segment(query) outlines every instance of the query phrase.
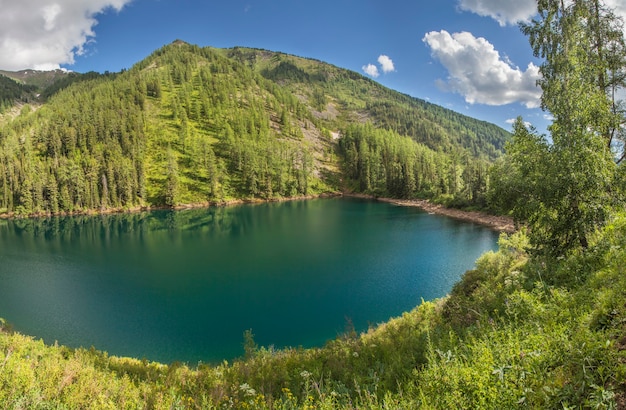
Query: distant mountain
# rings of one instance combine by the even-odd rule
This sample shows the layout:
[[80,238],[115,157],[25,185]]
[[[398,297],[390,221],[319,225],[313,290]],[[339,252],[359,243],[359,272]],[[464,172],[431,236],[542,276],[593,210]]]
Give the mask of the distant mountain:
[[3,75],[0,75],[0,114],[17,103],[26,103],[35,100],[36,98],[37,87],[25,85]]
[[28,69],[27,70],[15,71],[6,71],[0,70],[0,75],[10,78],[21,84],[36,87],[40,92],[61,79],[77,74],[66,70],[59,70],[43,71]]
[[159,49],[128,71],[114,74],[88,74],[22,72],[17,88],[36,87],[42,106],[36,110],[26,110],[0,128],[0,213],[33,214],[118,209],[315,195],[344,189],[380,195],[409,197],[422,196],[479,204],[485,189],[489,162],[498,156],[509,134],[501,128],[390,90],[357,73],[317,61],[263,50],[203,48],[178,41]]
[[8,109],[17,104],[34,103],[40,102],[59,89],[59,84],[68,84],[84,75],[63,70],[42,71],[30,70],[12,71],[6,71],[0,70],[0,113]]

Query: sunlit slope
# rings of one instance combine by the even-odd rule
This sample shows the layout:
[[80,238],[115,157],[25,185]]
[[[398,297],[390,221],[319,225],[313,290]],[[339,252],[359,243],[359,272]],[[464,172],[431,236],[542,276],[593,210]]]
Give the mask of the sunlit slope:
[[504,142],[510,138],[509,133],[496,125],[475,119],[420,99],[396,92],[358,73],[344,69],[316,60],[263,50],[239,48],[223,50],[224,54],[252,68],[267,78],[289,89],[300,99],[315,116],[339,127],[347,123],[370,121],[380,128],[393,130],[433,149],[448,152],[466,151],[473,156],[483,156],[493,159],[502,153]]
[[[105,210],[306,196],[335,192],[345,189],[380,195],[446,197],[480,205],[488,162],[497,155],[509,134],[500,128],[389,90],[362,76],[321,62],[259,50],[202,48],[177,41],[158,50],[130,69],[117,74],[83,74],[64,77],[45,89],[39,99],[44,105],[22,108],[19,117],[5,117],[0,132],[0,213],[32,214]],[[342,135],[358,135],[352,146],[339,146]],[[378,156],[385,155],[384,168],[369,170],[366,165],[382,161]],[[409,187],[406,191],[393,188],[400,183]],[[389,156],[377,145],[380,138]],[[377,173],[369,183],[369,173]]]

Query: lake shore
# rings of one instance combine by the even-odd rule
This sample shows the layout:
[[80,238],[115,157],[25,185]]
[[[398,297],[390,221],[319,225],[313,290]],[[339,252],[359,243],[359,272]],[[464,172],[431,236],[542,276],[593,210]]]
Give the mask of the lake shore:
[[447,207],[433,203],[425,199],[400,199],[381,197],[365,194],[342,192],[344,193],[336,193],[331,192],[314,195],[263,199],[259,198],[237,199],[215,202],[208,202],[177,205],[173,207],[159,206],[139,206],[127,208],[110,208],[104,209],[82,210],[71,212],[47,213],[34,213],[27,216],[10,213],[0,213],[0,219],[31,218],[45,218],[57,216],[101,215],[150,211],[167,209],[178,210],[249,204],[256,204],[272,202],[279,202],[315,199],[319,198],[346,197],[369,199],[394,204],[400,206],[406,206],[417,207],[427,212],[483,225],[499,232],[513,233],[516,229],[511,217],[492,215],[484,212],[474,211],[466,211]]
[[342,196],[368,199],[372,199],[401,206],[406,206],[417,207],[429,213],[446,216],[460,220],[471,222],[483,225],[499,232],[513,233],[516,229],[513,219],[509,217],[493,215],[484,212],[474,211],[466,211],[452,208],[448,208],[442,205],[434,204],[428,200],[424,199],[400,199],[377,197],[370,195],[360,194],[344,193]]
[[70,212],[59,212],[55,213],[47,212],[43,212],[31,213],[27,215],[22,215],[11,212],[0,213],[0,220],[7,219],[38,218],[42,218],[72,216],[79,216],[106,215],[126,213],[148,212],[158,210],[184,210],[202,208],[230,206],[249,204],[257,204],[277,202],[282,202],[323,198],[341,197],[342,193],[329,192],[319,194],[288,197],[260,198],[252,198],[234,199],[219,201],[211,201],[185,204],[181,204],[173,206],[138,206],[118,208],[94,209],[78,210]]

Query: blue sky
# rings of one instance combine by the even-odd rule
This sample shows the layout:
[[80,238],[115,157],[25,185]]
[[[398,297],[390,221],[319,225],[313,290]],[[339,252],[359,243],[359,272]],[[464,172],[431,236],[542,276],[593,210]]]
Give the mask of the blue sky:
[[[156,49],[177,39],[202,46],[224,47],[243,46],[261,48],[314,58],[370,76],[387,87],[511,129],[509,121],[519,115],[542,130],[547,124],[546,115],[538,109],[539,92],[533,83],[538,79],[537,66],[541,63],[533,57],[527,41],[514,22],[532,17],[535,7],[535,0],[433,0],[429,1],[385,0],[229,0],[0,0],[0,69],[49,68],[61,67],[79,72],[94,71],[118,71],[132,66]],[[625,0],[606,0],[626,11]]]

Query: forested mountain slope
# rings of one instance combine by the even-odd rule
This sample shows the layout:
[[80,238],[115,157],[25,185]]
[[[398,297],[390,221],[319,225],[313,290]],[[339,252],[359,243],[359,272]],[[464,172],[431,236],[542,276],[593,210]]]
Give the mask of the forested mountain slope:
[[35,86],[29,86],[19,83],[12,79],[1,74],[0,75],[0,114],[4,112],[16,104],[27,102],[33,99],[36,88]]
[[80,74],[69,71],[57,69],[58,70],[43,71],[28,69],[24,70],[18,71],[8,71],[0,70],[0,75],[13,79],[17,83],[32,87],[34,89],[41,91],[59,81],[67,78],[80,76]]
[[3,121],[0,131],[0,213],[39,214],[222,202],[231,200],[315,195],[345,188],[379,195],[446,197],[476,204],[484,199],[488,161],[497,156],[509,134],[499,128],[389,90],[356,73],[316,61],[259,50],[199,48],[176,40],[120,74],[65,75],[42,90],[43,106],[34,111],[26,107],[17,118]]
[[0,70],[0,115],[13,106],[28,103],[37,103],[43,100],[62,83],[69,84],[70,82],[83,76],[82,74],[75,73],[62,70],[44,71],[31,70],[11,71],[6,71]]
[[372,121],[376,127],[393,130],[402,135],[406,135],[432,149],[453,152],[462,148],[474,156],[485,156],[493,159],[501,154],[505,142],[509,137],[509,133],[493,124],[471,118],[440,106],[393,91],[358,73],[343,69],[315,60],[280,53],[238,47],[233,49],[223,50],[227,55],[245,64],[259,72],[265,77],[286,87],[296,95],[320,118],[335,120],[335,124],[341,125],[347,123]]

